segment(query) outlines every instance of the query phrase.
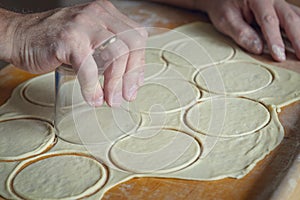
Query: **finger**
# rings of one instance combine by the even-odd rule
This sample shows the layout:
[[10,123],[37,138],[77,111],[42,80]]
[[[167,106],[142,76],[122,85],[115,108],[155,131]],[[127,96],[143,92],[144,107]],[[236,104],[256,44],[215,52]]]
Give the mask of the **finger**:
[[250,6],[253,12],[257,22],[260,26],[265,39],[266,39],[267,44],[273,58],[278,61],[284,61],[286,58],[284,44],[281,37],[280,31],[279,20],[273,6],[273,1],[265,0],[254,0],[250,2]]
[[[127,68],[125,74],[123,78],[123,97],[128,101],[133,101],[136,97],[138,89],[143,83],[144,77],[144,67],[145,61],[144,57],[145,51],[143,50],[137,50],[139,51],[131,52],[130,54]],[[135,58],[140,58],[139,60],[135,60]]]
[[116,107],[120,106],[122,102],[122,94],[123,96],[122,90],[122,86],[123,76],[126,70],[126,68],[128,60],[128,48],[124,42],[119,39],[117,41],[111,44],[102,52],[102,57],[103,55],[104,60],[109,61],[109,67],[105,70],[104,75],[105,78],[104,83],[104,95],[105,99],[109,106]]
[[290,4],[289,5],[295,13],[299,16],[300,16],[300,8],[297,6]]
[[146,45],[147,32],[137,24],[118,11],[110,2],[106,1],[99,1],[100,5],[107,10],[107,12],[111,14],[114,18],[110,19],[110,21],[117,19],[119,20],[114,22],[116,23],[111,23],[107,28],[118,35],[118,38],[122,39],[128,46],[130,52],[126,69],[126,73],[123,79],[123,96],[126,100],[131,101],[135,99],[137,90],[141,85],[143,81],[144,73],[143,75],[144,69],[143,70],[145,53],[144,49]]
[[248,24],[252,24],[254,20],[254,17],[252,12],[250,8],[249,9],[248,1],[243,1],[239,3],[243,4],[240,6],[243,14],[242,15],[244,19]]
[[107,28],[113,33],[117,33],[117,37],[125,43],[129,49],[129,54],[128,61],[126,67],[126,75],[124,78],[123,91],[123,96],[126,100],[131,101],[134,99],[139,86],[142,84],[145,58],[144,57],[144,49],[146,45],[146,38],[143,38],[136,29],[132,29],[128,25],[118,22],[120,23],[114,23]]
[[291,42],[295,50],[296,55],[299,59],[300,57],[300,41],[299,37],[300,31],[300,27],[295,24],[300,24],[300,19],[299,17],[292,9],[287,3],[283,2],[281,3],[276,5],[276,7],[275,7],[279,17],[281,25],[284,29],[287,36]]
[[217,22],[215,24],[218,29],[231,37],[238,44],[242,47],[248,51],[252,53],[259,54],[262,52],[263,46],[262,42],[260,38],[256,32],[244,21],[240,11],[238,10],[231,10],[227,12],[222,20],[216,19]]
[[138,24],[132,20],[131,20],[126,16],[117,10],[115,7],[111,2],[107,1],[98,0],[95,2],[102,6],[105,10],[120,21],[125,24],[132,29],[136,29],[140,34],[143,37],[148,37],[148,34],[146,30],[141,28],[139,24]]
[[80,66],[72,65],[74,69],[77,74],[81,89],[82,94],[87,103],[92,106],[101,106],[103,103],[103,91],[100,85],[98,78],[98,71],[96,63],[92,56],[93,55],[89,55],[82,63]]

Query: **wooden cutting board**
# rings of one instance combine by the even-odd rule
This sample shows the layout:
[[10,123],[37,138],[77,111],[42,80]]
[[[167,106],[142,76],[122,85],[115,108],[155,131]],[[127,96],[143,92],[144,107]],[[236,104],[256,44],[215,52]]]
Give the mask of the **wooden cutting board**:
[[[282,143],[270,154],[263,160],[245,177],[241,179],[224,179],[216,181],[193,181],[162,178],[135,178],[114,187],[106,193],[103,199],[117,200],[128,199],[195,199],[210,200],[214,199],[221,200],[240,200],[269,199],[273,195],[272,199],[283,199],[298,200],[300,195],[300,161],[299,157],[300,147],[300,101],[283,109],[279,116],[280,120],[284,127],[286,134]],[[147,26],[151,26],[169,28],[174,28],[181,25],[198,20],[207,21],[206,17],[198,13],[179,9],[162,5],[145,2],[136,4],[131,1],[113,1],[119,9],[130,17]],[[0,104],[3,104],[9,97],[12,91],[17,85],[35,76],[20,70],[10,65],[0,71]],[[273,62],[270,56],[266,55],[258,56],[253,56],[264,62],[292,70],[300,73],[300,63],[293,54],[288,54],[288,61],[281,63]]]

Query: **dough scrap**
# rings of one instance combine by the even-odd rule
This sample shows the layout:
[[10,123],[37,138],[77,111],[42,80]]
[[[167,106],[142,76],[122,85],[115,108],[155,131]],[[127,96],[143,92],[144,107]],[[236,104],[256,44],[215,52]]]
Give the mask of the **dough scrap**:
[[53,153],[45,154],[36,158],[24,161],[18,165],[8,178],[7,185],[9,192],[13,195],[15,199],[76,199],[85,197],[94,193],[103,186],[107,178],[107,172],[104,165],[87,155],[73,153],[57,152]]
[[49,123],[37,119],[23,118],[18,119],[13,119],[5,121],[0,121],[0,161],[8,161],[19,160],[31,157],[39,154],[45,151],[52,146],[55,140],[55,133],[53,129]]

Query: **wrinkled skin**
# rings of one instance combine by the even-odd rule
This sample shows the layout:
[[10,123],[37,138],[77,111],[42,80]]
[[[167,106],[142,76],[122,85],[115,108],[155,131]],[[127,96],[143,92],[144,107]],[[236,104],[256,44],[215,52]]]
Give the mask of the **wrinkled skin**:
[[277,61],[284,61],[286,57],[284,50],[284,45],[280,29],[281,28],[285,31],[295,50],[296,56],[300,59],[300,8],[290,4],[283,0],[212,0],[205,2],[205,0],[201,0],[196,3],[198,8],[208,14],[212,22],[219,31],[229,36],[238,44],[245,49],[252,53],[259,54],[263,51],[263,42],[256,30],[250,26],[255,22],[259,26],[272,56]]
[[[129,19],[118,11],[109,1],[102,0],[98,0],[87,4],[71,7],[53,10],[41,13],[29,14],[13,14],[13,22],[10,28],[12,35],[9,49],[10,51],[8,60],[16,66],[32,73],[42,73],[52,71],[63,63],[71,65],[77,73],[83,95],[85,99],[90,105],[99,106],[105,101],[111,106],[119,106],[123,98],[129,101],[134,100],[138,88],[143,82],[144,49],[147,37],[147,32],[137,24]],[[118,39],[100,52],[95,50],[102,44],[116,34]],[[103,70],[105,79],[103,88],[99,85],[97,63],[99,68],[106,66]]]

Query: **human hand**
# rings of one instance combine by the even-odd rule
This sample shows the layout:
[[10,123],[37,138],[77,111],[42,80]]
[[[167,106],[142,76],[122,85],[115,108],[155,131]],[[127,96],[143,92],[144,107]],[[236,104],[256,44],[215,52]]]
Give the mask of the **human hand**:
[[277,61],[282,61],[286,60],[285,49],[280,30],[280,27],[283,28],[292,44],[295,51],[296,55],[300,60],[300,8],[290,4],[283,0],[222,0],[224,1],[216,0],[204,1],[198,1],[196,6],[202,11],[207,12],[212,22],[218,30],[231,37],[235,42],[248,51],[255,54],[260,54],[263,49],[263,42],[259,35],[251,26],[254,22],[259,25],[272,57]]
[[[123,98],[130,101],[135,98],[138,87],[143,83],[144,49],[147,37],[147,32],[137,24],[129,19],[118,11],[111,3],[105,0],[98,0],[91,3],[77,6],[53,10],[41,13],[29,14],[15,14],[14,16],[11,41],[11,45],[7,48],[10,52],[8,60],[16,66],[32,73],[42,73],[51,71],[62,64],[67,64],[72,66],[77,74],[83,96],[90,105],[99,106],[103,104],[104,100],[111,106],[119,106]],[[108,65],[104,72],[104,89],[101,88],[98,78],[98,73],[97,64]],[[95,56],[94,51],[106,41],[116,35],[117,40]]]

